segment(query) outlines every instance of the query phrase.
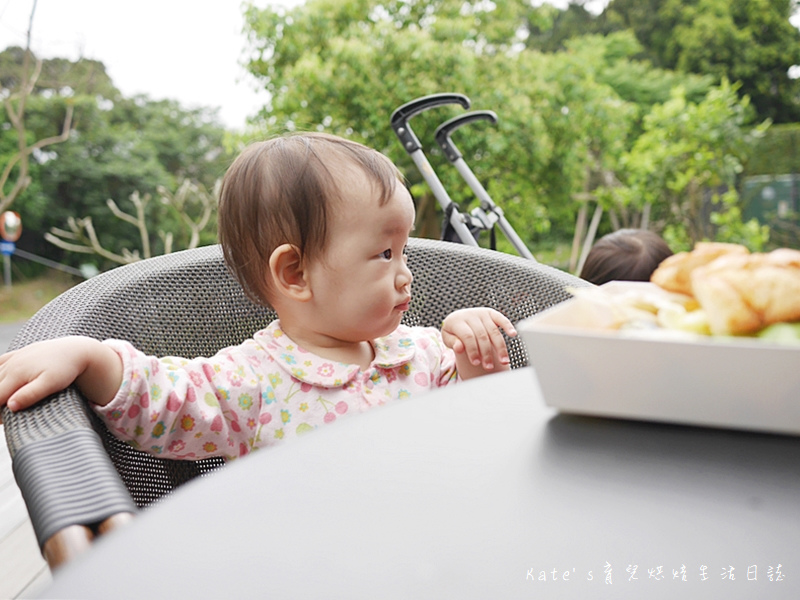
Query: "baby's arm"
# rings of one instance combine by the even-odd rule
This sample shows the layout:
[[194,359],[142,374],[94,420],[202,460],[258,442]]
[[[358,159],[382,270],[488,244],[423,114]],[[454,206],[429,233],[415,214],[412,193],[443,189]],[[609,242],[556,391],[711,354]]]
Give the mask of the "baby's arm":
[[88,400],[99,405],[108,404],[114,397],[122,381],[123,368],[121,360],[113,349],[92,338],[73,336],[38,342],[0,356],[0,406],[7,405],[14,412],[28,407],[50,395],[75,383]]
[[442,325],[442,336],[445,344],[454,350],[458,372],[461,379],[467,379],[485,374],[509,369],[509,357],[504,338],[500,332],[500,327],[511,337],[516,336],[516,331],[509,319],[494,309],[486,308],[470,308],[456,311],[447,316]]

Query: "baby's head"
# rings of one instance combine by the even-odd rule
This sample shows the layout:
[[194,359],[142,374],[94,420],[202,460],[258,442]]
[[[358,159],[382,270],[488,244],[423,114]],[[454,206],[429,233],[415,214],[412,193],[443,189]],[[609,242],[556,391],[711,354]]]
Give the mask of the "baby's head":
[[285,243],[294,246],[305,262],[321,259],[329,240],[328,225],[332,216],[348,197],[348,185],[372,185],[380,204],[387,202],[403,179],[395,165],[382,154],[359,143],[323,133],[290,134],[250,145],[244,150],[227,171],[223,181],[219,203],[219,236],[226,261],[250,298],[262,304],[270,304],[269,260],[274,250]]
[[641,229],[621,229],[605,236],[596,242],[588,254],[580,276],[585,280],[598,285],[614,280],[631,281],[649,281],[652,273],[660,263],[673,253],[665,242],[657,233]]

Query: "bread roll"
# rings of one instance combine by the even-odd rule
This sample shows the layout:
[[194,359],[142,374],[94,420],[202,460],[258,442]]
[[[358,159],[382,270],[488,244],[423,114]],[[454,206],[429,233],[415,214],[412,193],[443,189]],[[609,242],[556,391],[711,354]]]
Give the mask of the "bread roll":
[[691,291],[706,313],[713,334],[751,334],[773,323],[800,320],[800,250],[780,249],[766,254],[728,254],[694,270],[691,274]]
[[653,273],[650,278],[652,282],[669,291],[689,295],[693,295],[692,291],[691,274],[697,268],[707,264],[722,256],[729,255],[748,255],[749,251],[746,247],[736,244],[713,242],[697,242],[693,251],[677,253],[665,259]]

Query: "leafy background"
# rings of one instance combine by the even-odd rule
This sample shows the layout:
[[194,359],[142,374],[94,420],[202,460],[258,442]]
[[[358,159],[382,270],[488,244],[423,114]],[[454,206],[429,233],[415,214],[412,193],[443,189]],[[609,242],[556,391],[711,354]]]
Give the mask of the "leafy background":
[[[91,261],[100,270],[116,266],[103,256],[65,251],[44,239],[53,228],[64,230],[69,220],[90,216],[101,244],[117,253],[142,246],[138,230],[109,212],[108,199],[133,214],[132,195],[151,198],[146,207],[147,236],[153,253],[166,252],[166,233],[173,234],[172,250],[187,246],[190,234],[179,212],[196,210],[190,201],[178,210],[162,199],[188,182],[209,194],[234,155],[249,141],[293,130],[323,130],[366,143],[391,157],[406,175],[418,205],[418,235],[439,237],[442,210],[388,125],[392,110],[412,99],[433,93],[456,92],[469,96],[474,110],[495,110],[498,124],[473,123],[452,135],[468,164],[536,257],[563,269],[575,269],[575,245],[582,237],[589,214],[602,207],[598,236],[619,227],[643,224],[662,234],[676,251],[703,239],[741,242],[755,250],[798,245],[797,140],[800,111],[798,80],[790,76],[800,61],[800,33],[789,21],[798,6],[791,0],[612,0],[599,15],[574,2],[564,9],[519,0],[467,2],[460,0],[309,0],[289,9],[243,5],[250,72],[271,97],[243,132],[227,131],[213,110],[184,108],[174,101],[122,96],[99,61],[47,59],[25,106],[25,138],[29,144],[59,132],[69,105],[74,112],[69,139],[32,155],[29,185],[10,207],[22,215],[27,232],[18,247],[74,267]],[[415,116],[412,123],[427,156],[451,197],[466,210],[476,204],[473,194],[433,141],[435,127],[463,110],[447,106]],[[3,97],[0,162],[7,164],[19,149],[19,137],[8,118],[24,79],[25,49],[12,47],[0,52],[0,83]],[[763,202],[762,189],[747,185],[756,176],[789,175],[791,182],[780,210]],[[200,244],[216,241],[213,217],[202,232]],[[38,265],[14,261],[24,276],[42,272]],[[14,177],[13,168],[3,190],[7,194]],[[501,238],[499,249],[514,252]]]

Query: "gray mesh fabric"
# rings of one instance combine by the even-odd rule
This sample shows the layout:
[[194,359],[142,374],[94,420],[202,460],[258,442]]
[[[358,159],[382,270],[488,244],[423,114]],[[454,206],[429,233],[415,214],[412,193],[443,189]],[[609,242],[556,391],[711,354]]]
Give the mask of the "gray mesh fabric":
[[[37,341],[70,335],[126,339],[148,354],[191,357],[212,355],[223,347],[239,344],[276,317],[271,309],[250,302],[224,264],[219,246],[210,246],[154,258],[118,268],[91,279],[65,292],[34,315],[12,342],[11,350]],[[71,524],[93,524],[114,513],[146,506],[185,482],[220,466],[223,459],[207,459],[195,462],[166,460],[140,452],[112,436],[73,387],[15,415],[3,408],[6,436],[15,472],[41,544],[59,528]],[[491,306],[516,322],[570,297],[564,287],[587,285],[583,281],[551,267],[511,255],[434,240],[414,239],[409,241],[408,262],[414,276],[411,307],[403,319],[408,325],[439,326],[446,315],[456,309],[474,306]],[[85,457],[95,473],[104,467],[109,472],[100,477],[109,491],[88,488],[75,453],[99,453],[103,456]],[[522,341],[513,338],[508,342],[513,368],[528,364]],[[62,461],[59,467],[43,468],[47,460]],[[58,486],[38,480],[59,477]],[[69,483],[69,468],[76,470],[74,483]],[[106,503],[96,496],[101,493],[114,498]],[[107,515],[96,509],[107,505]],[[100,443],[86,441],[94,436]]]

